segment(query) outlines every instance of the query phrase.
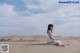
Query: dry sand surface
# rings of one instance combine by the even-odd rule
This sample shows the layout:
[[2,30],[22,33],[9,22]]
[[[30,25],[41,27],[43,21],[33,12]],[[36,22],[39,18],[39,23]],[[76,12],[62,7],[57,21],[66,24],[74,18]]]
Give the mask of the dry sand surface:
[[47,37],[43,36],[44,35],[38,36],[17,36],[13,35],[15,36],[8,36],[0,37],[0,44],[9,44],[9,51],[10,49],[9,53],[80,53],[80,37],[61,37],[59,36],[53,37],[57,40],[62,40],[64,43],[65,47],[61,47],[53,45],[50,45],[46,44],[47,40]]

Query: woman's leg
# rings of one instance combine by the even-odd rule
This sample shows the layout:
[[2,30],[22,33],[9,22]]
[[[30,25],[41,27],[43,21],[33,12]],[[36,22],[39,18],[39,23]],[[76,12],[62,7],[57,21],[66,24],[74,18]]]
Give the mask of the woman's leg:
[[58,41],[56,40],[52,40],[51,43],[55,45],[56,44],[58,44]]

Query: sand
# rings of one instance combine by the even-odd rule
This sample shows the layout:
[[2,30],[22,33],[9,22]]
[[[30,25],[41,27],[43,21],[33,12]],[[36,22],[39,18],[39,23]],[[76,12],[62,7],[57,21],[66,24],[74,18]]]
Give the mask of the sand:
[[9,53],[80,53],[80,37],[61,37],[59,36],[53,37],[57,40],[62,40],[64,43],[65,47],[61,47],[53,45],[50,45],[46,44],[47,40],[47,37],[46,37],[42,35],[40,36],[41,35],[37,36],[8,36],[0,37],[0,44],[9,44]]

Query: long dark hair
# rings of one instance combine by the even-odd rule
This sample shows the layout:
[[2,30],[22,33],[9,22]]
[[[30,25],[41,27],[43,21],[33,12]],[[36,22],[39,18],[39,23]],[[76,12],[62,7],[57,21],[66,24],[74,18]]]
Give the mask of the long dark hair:
[[52,27],[54,27],[53,24],[49,24],[47,30],[47,34],[49,30],[52,32],[53,32],[51,28]]

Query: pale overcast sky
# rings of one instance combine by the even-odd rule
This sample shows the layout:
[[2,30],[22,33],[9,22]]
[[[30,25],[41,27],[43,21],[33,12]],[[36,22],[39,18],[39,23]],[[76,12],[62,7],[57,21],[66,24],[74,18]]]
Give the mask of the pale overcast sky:
[[[62,0],[0,0],[0,35],[12,34],[16,34],[20,35],[24,34],[25,35],[36,35],[34,34],[42,35],[40,34],[46,35],[47,25],[49,24],[53,24],[54,26],[54,33],[55,35],[66,36],[76,36],[80,35],[80,4],[61,4],[57,2]],[[73,0],[76,1],[80,1],[80,0]]]

